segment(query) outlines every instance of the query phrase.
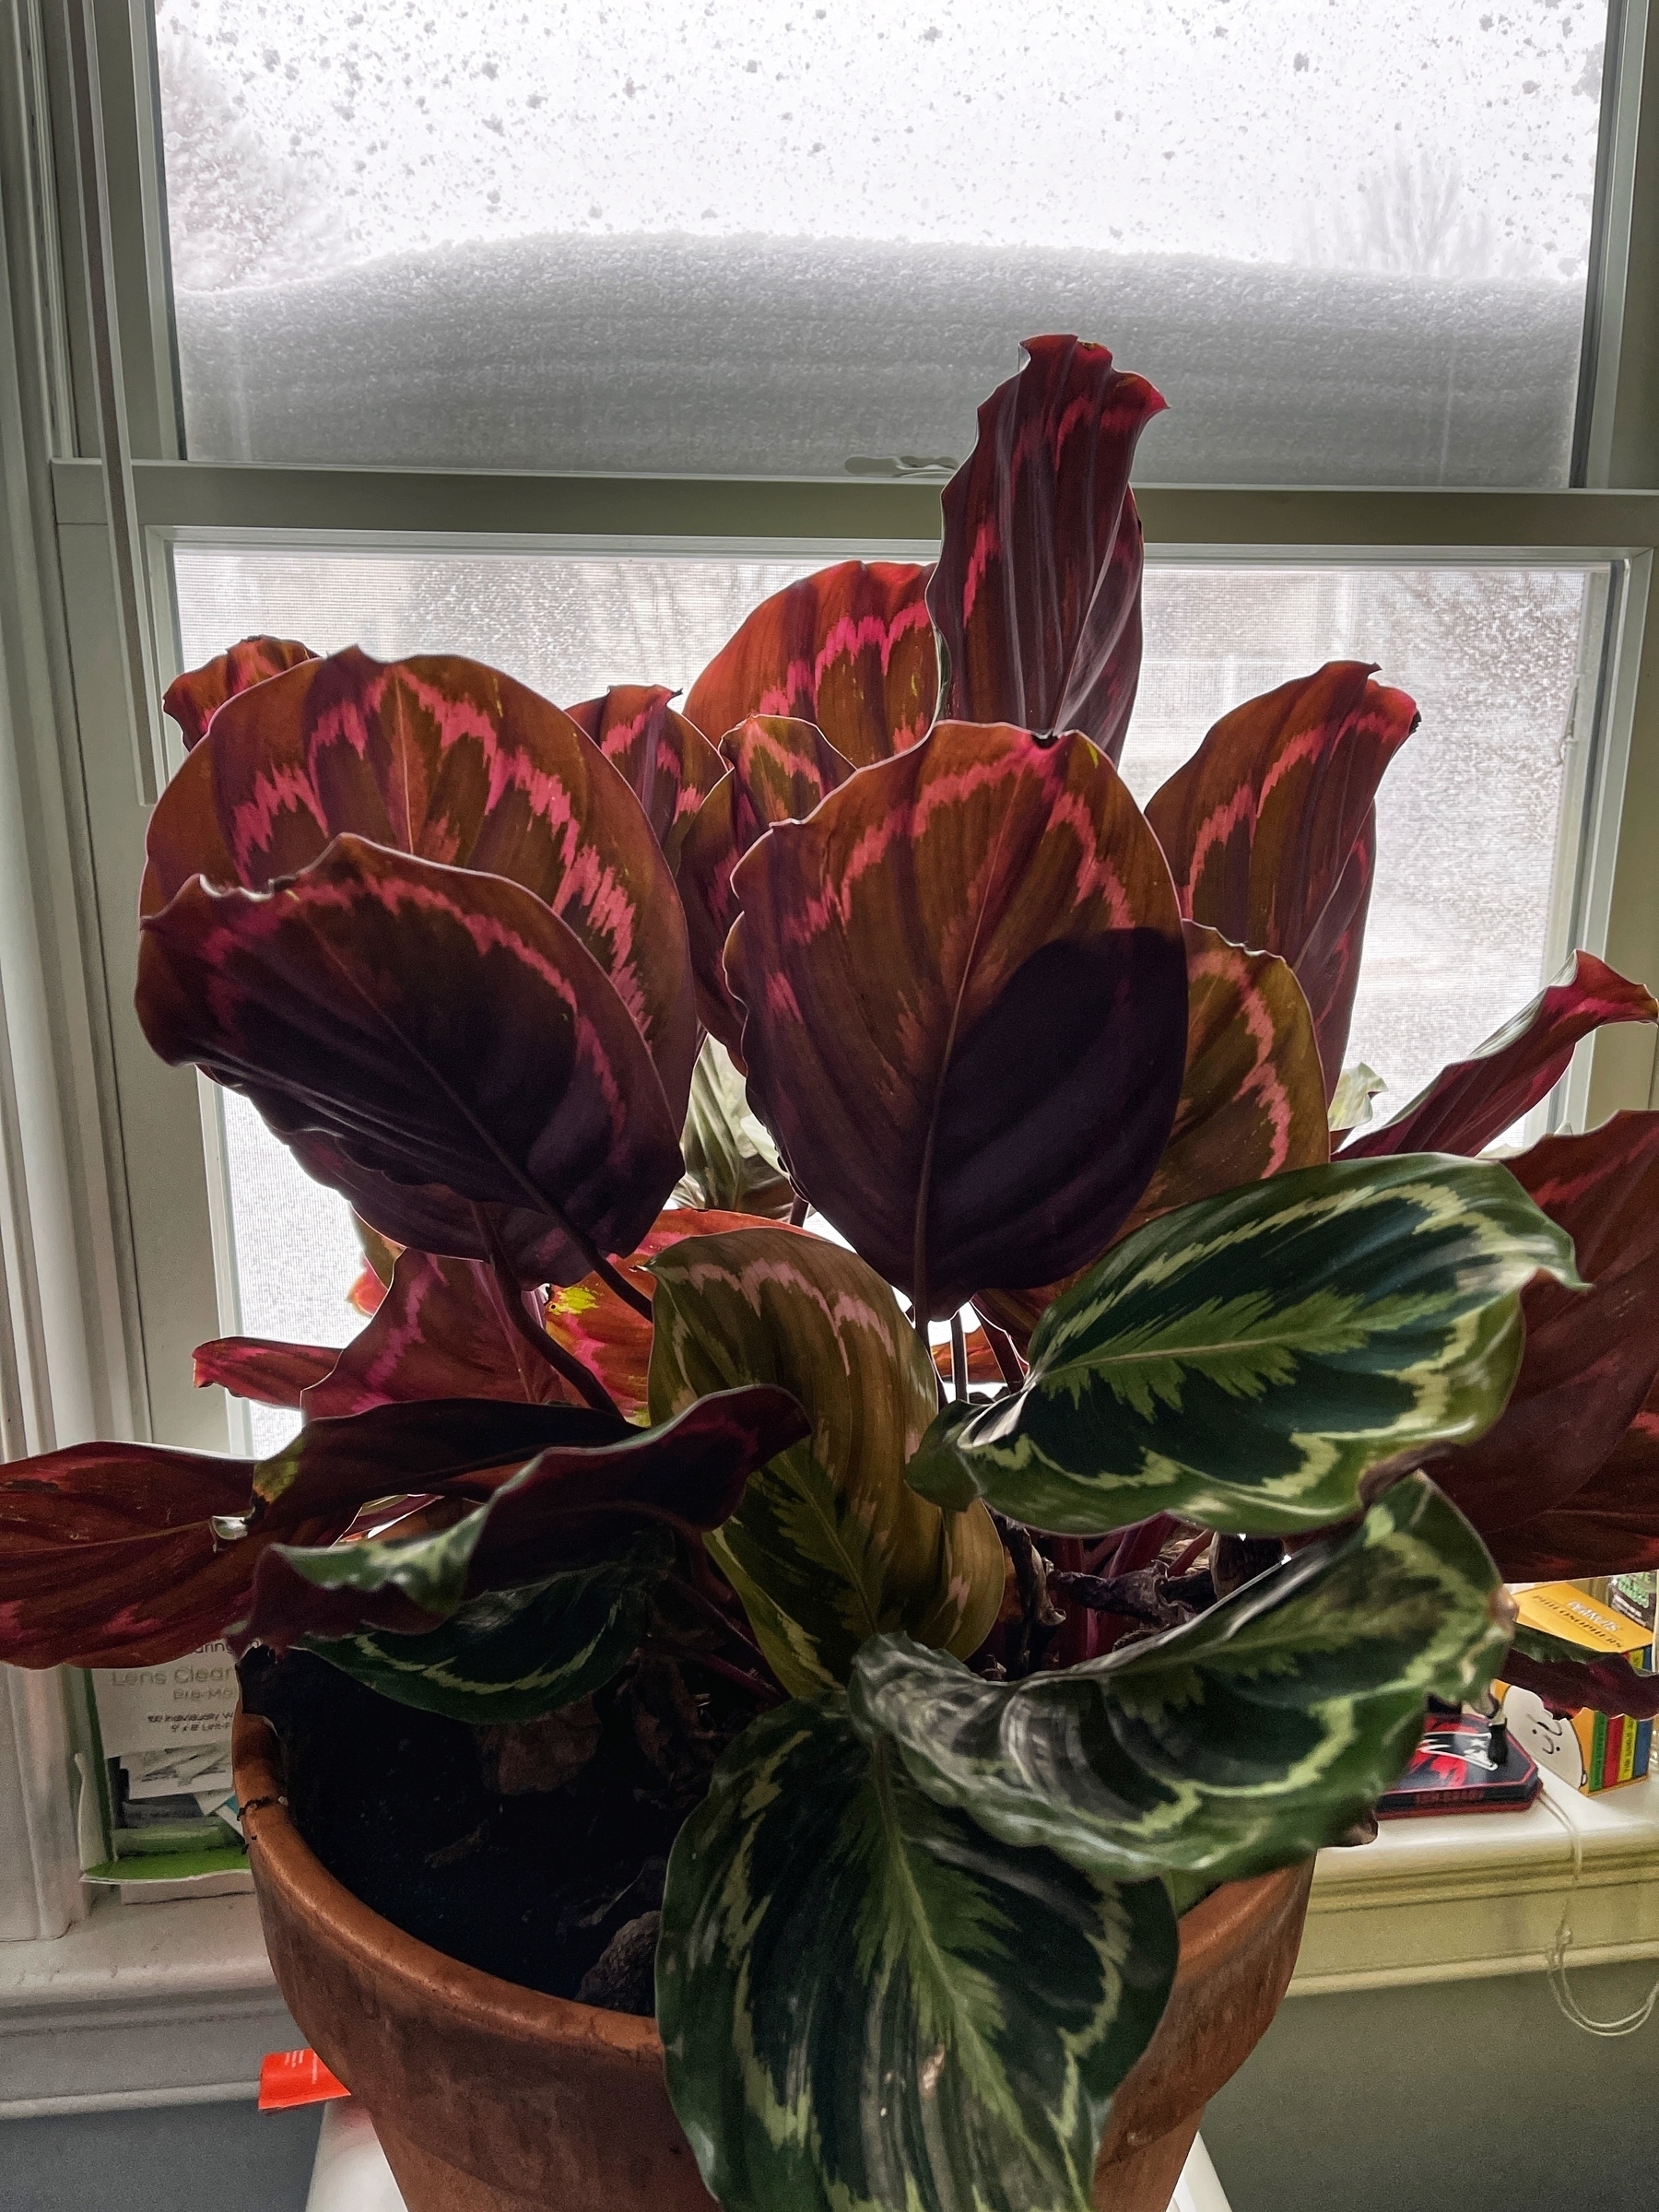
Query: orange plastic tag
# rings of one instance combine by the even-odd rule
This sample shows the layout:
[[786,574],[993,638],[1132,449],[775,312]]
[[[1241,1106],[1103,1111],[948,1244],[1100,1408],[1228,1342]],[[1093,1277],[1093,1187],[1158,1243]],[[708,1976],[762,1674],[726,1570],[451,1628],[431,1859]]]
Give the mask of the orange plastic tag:
[[278,2111],[350,2096],[349,2090],[329,2070],[312,2050],[302,2050],[267,2053],[262,2060],[257,2107],[261,2111]]

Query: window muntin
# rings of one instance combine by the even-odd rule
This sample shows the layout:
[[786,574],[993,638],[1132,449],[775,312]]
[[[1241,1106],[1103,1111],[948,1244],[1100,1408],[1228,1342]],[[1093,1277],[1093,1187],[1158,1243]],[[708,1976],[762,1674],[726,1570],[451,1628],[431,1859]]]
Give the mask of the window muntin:
[[1436,0],[1080,4],[954,0],[898,16],[881,0],[602,0],[475,12],[276,0],[251,18],[240,0],[156,0],[180,371],[194,457],[803,476],[902,470],[966,453],[978,399],[1014,367],[1018,335],[1056,327],[1102,336],[1167,393],[1172,411],[1147,434],[1140,474],[1149,481],[1553,484],[1566,481],[1589,258],[1606,9],[1592,0],[1517,0],[1500,11],[1448,10]]
[[[1147,799],[1227,709],[1338,656],[1371,659],[1418,700],[1424,722],[1385,776],[1378,804],[1378,865],[1349,1054],[1383,1076],[1380,1112],[1395,1112],[1439,1066],[1471,1049],[1527,1000],[1566,947],[1550,942],[1562,899],[1557,864],[1592,569],[1532,566],[1296,567],[1152,561],[1147,569],[1143,676],[1123,770],[1137,798]],[[173,556],[182,640],[190,665],[253,629],[298,635],[323,651],[355,641],[382,656],[447,648],[491,660],[565,705],[618,680],[688,684],[753,604],[819,560],[502,553],[230,550],[180,546]],[[347,1297],[360,1263],[345,1201],[306,1178],[244,1100],[225,1095],[224,1120],[240,1326],[249,1334],[344,1344],[360,1324]],[[249,1417],[255,1448],[273,1450],[295,1427],[295,1417],[255,1406]]]

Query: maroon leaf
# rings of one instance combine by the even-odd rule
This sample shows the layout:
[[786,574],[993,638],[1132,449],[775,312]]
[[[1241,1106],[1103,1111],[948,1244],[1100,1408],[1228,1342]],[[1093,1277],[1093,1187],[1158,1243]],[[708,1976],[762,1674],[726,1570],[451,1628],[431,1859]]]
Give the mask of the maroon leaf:
[[137,1008],[148,1041],[166,1061],[189,1061],[247,1094],[312,1172],[344,1191],[365,1219],[398,1241],[471,1259],[491,1256],[475,1208],[487,1207],[521,1280],[573,1282],[595,1265],[595,1253],[631,1249],[650,1227],[681,1169],[677,1133],[646,1046],[607,979],[569,928],[533,895],[505,878],[441,866],[342,836],[313,864],[270,893],[217,889],[198,877],[143,926]]
[[1563,1503],[1495,1533],[1486,1540],[1506,1580],[1549,1581],[1659,1569],[1659,1388],[1654,1389],[1601,1467]]
[[752,613],[693,684],[685,706],[688,717],[714,743],[751,715],[791,717],[814,723],[855,767],[888,759],[921,739],[934,720],[937,677],[936,647],[924,595],[928,571],[913,565],[849,560],[818,572],[771,596]]
[[741,1015],[730,994],[724,969],[724,948],[738,908],[730,880],[736,862],[775,822],[805,818],[853,772],[853,767],[813,724],[780,716],[747,717],[721,740],[720,752],[730,764],[729,771],[704,801],[681,848],[678,879],[686,913],[699,1015],[703,1023],[735,1055],[740,1051]]
[[210,662],[174,679],[164,695],[164,710],[181,728],[187,750],[194,747],[206,733],[215,712],[229,699],[285,670],[318,657],[312,649],[297,641],[255,635],[243,640]]
[[1628,981],[1593,955],[1581,950],[1555,982],[1467,1058],[1446,1066],[1394,1119],[1354,1135],[1342,1148],[1345,1159],[1424,1151],[1475,1156],[1548,1095],[1568,1066],[1577,1042],[1604,1024],[1629,1021],[1659,1022],[1659,1005],[1644,987]]
[[1393,756],[1417,725],[1417,709],[1407,695],[1372,682],[1370,664],[1336,662],[1233,710],[1212,728],[1196,752],[1153,796],[1146,814],[1168,857],[1183,914],[1251,948],[1277,953],[1293,967],[1312,1011],[1329,1098],[1340,1073],[1351,1015],[1374,859],[1374,793]]
[[[576,1403],[575,1394],[548,1362],[535,1352],[507,1312],[505,1295],[491,1268],[477,1262],[442,1257],[409,1248],[397,1258],[390,1288],[372,1319],[325,1373],[307,1389],[302,1405],[309,1418],[354,1414],[380,1405],[413,1400],[488,1397],[539,1405]],[[542,1300],[535,1289],[523,1295],[525,1322],[539,1328]]]
[[253,1463],[135,1444],[89,1444],[0,1467],[0,1660],[23,1666],[158,1665],[214,1641],[244,1605],[263,1543],[220,1544],[212,1534],[211,1517],[248,1511]]
[[399,1494],[427,1493],[474,1499],[488,1497],[532,1456],[554,1445],[582,1450],[611,1444],[634,1433],[621,1418],[582,1406],[541,1405],[468,1396],[378,1406],[353,1416],[312,1419],[280,1453],[258,1463],[253,1483],[259,1504],[255,1525],[265,1528],[274,1508],[277,1520],[355,1509],[371,1500]]
[[[1283,1171],[1324,1164],[1329,1156],[1322,1073],[1307,1003],[1288,966],[1271,954],[1246,952],[1201,924],[1182,924],[1187,966],[1188,1025],[1182,1085],[1171,1135],[1146,1189],[1115,1235],[1124,1237],[1159,1214]],[[1021,1290],[996,1288],[976,1293],[976,1301],[1023,1351],[1042,1312],[1075,1278]]]
[[141,912],[152,916],[200,873],[215,887],[262,889],[313,863],[341,832],[415,857],[510,879],[549,906],[608,979],[653,1053],[677,1128],[683,1118],[697,1041],[684,925],[669,867],[638,801],[571,718],[506,675],[453,655],[382,664],[354,649],[301,665],[228,702],[151,815]]
[[1145,379],[1115,371],[1108,349],[1065,335],[1025,340],[1028,364],[980,406],[976,449],[944,491],[944,541],[926,599],[947,655],[947,687],[940,715],[957,720],[1009,724],[1042,734],[1080,729],[1115,761],[1121,752],[1138,679],[1141,648],[1142,533],[1127,481],[1141,429],[1166,403]]
[[569,715],[620,773],[635,794],[672,868],[677,863],[679,850],[700,803],[723,774],[723,764],[713,747],[689,719],[668,707],[674,693],[663,687],[613,686],[601,697],[571,706]]
[[1659,1716],[1659,1676],[1638,1674],[1621,1655],[1582,1661],[1541,1661],[1512,1648],[1502,1663],[1501,1678],[1511,1686],[1530,1690],[1556,1709],[1566,1712],[1586,1709],[1648,1719]]
[[560,1570],[620,1552],[646,1521],[669,1519],[701,1531],[716,1526],[735,1510],[751,1471],[807,1434],[809,1423],[793,1396],[769,1386],[751,1386],[702,1397],[668,1424],[588,1448],[552,1446],[502,1484],[467,1524],[470,1547],[455,1529],[429,1541],[438,1557],[424,1587],[431,1606],[416,1605],[391,1575],[407,1580],[411,1547],[347,1547],[351,1581],[323,1586],[305,1576],[290,1550],[271,1549],[259,1560],[248,1618],[231,1632],[234,1649],[258,1641],[284,1650],[302,1636],[336,1637],[371,1627],[409,1633],[429,1630],[438,1617],[487,1592],[534,1583]]
[[367,1501],[416,1491],[474,1500],[488,1497],[535,1454],[548,1447],[607,1445],[634,1434],[618,1420],[582,1408],[514,1406],[477,1399],[380,1408],[359,1418],[313,1421],[280,1453],[258,1463],[144,1445],[91,1444],[0,1467],[0,1660],[20,1665],[146,1665],[163,1663],[218,1638],[245,1612],[259,1560],[276,1543],[331,1545]]
[[880,1274],[945,1313],[985,1283],[1017,1287],[1051,1281],[1100,1252],[1143,1190],[1171,1126],[1186,1052],[1185,955],[1167,868],[1117,772],[1086,737],[1042,741],[1021,730],[941,723],[919,747],[851,778],[805,822],[778,824],[740,863],[733,880],[743,911],[727,946],[727,979],[747,1009],[743,1033],[751,1096],[782,1146],[795,1183]]
[[1423,1465],[1488,1542],[1571,1500],[1608,1458],[1636,1417],[1659,1374],[1659,1112],[1624,1112],[1587,1135],[1549,1137],[1505,1164],[1544,1211],[1573,1235],[1579,1271],[1592,1288],[1577,1293],[1542,1278],[1523,1293],[1525,1352],[1511,1399],[1498,1420],[1477,1442],[1431,1454]]
[[329,1374],[341,1356],[337,1347],[323,1347],[247,1336],[230,1336],[199,1345],[193,1354],[195,1387],[220,1385],[236,1396],[266,1406],[299,1409],[302,1392]]
[[1288,965],[1271,954],[1244,950],[1198,924],[1183,924],[1188,979],[1188,1035],[1182,1092],[1169,1142],[1145,1193],[1120,1233],[1125,1234],[1164,1212],[1281,1172],[1326,1164],[1330,1152],[1319,1060],[1307,1002]]

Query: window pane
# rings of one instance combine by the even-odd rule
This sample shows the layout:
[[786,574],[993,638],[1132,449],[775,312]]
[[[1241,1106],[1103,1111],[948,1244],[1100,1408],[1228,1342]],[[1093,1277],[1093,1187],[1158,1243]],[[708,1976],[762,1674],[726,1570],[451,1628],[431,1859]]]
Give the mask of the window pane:
[[[234,1091],[222,1090],[226,1170],[229,1188],[241,1334],[316,1346],[344,1346],[361,1325],[363,1318],[348,1299],[363,1262],[346,1200],[311,1180],[268,1129],[251,1102]],[[247,1407],[253,1448],[259,1456],[275,1451],[299,1428],[299,1415],[278,1408],[252,1405]]]
[[1472,1049],[1524,1004],[1571,947],[1548,944],[1563,780],[1571,732],[1588,576],[1584,571],[1519,568],[1300,571],[1150,566],[1146,582],[1146,658],[1123,771],[1143,803],[1227,709],[1335,658],[1365,658],[1417,700],[1423,720],[1385,775],[1377,801],[1378,860],[1347,1060],[1370,1064],[1388,1085],[1375,1105],[1380,1119],[1396,1112],[1442,1065]]
[[[1418,700],[1423,724],[1392,765],[1378,799],[1378,865],[1348,1059],[1367,1062],[1387,1083],[1377,1112],[1393,1113],[1444,1063],[1472,1049],[1530,997],[1569,946],[1551,942],[1553,917],[1571,884],[1557,885],[1557,848],[1590,571],[1530,568],[1312,569],[1151,564],[1145,587],[1146,659],[1123,771],[1143,802],[1229,708],[1338,656],[1371,660]],[[174,557],[182,645],[192,665],[255,629],[302,637],[323,651],[358,641],[380,656],[445,648],[486,657],[566,705],[621,680],[687,685],[752,605],[816,563],[489,554],[406,556],[179,548]],[[359,1323],[346,1298],[359,1264],[344,1201],[307,1180],[244,1101],[226,1098],[227,1137],[243,1329],[318,1343],[344,1342]],[[293,1418],[254,1409],[255,1441],[268,1450],[293,1428]]]
[[156,0],[172,266],[190,452],[197,457],[840,476],[963,455],[978,400],[1014,366],[1020,336],[1059,328],[1106,340],[1171,401],[1142,448],[1146,480],[1545,484],[1564,481],[1582,329],[1606,0],[1522,0],[1485,12],[1432,0],[943,0],[906,12],[879,0],[615,0],[442,9],[326,0]]

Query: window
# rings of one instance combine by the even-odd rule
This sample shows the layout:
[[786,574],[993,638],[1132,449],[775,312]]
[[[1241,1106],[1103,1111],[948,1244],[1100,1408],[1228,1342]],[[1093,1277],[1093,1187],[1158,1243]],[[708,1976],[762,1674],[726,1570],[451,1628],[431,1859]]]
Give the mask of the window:
[[970,450],[977,402],[1015,366],[1014,339],[1040,329],[1098,332],[1168,394],[1172,414],[1147,436],[1148,480],[1559,484],[1567,481],[1593,220],[1606,13],[1592,0],[1519,0],[1494,13],[1418,0],[1086,4],[1088,0],[951,0],[898,14],[883,0],[593,0],[455,13],[282,0],[250,16],[241,0],[158,0],[158,59],[187,448],[196,457],[825,476],[936,469]]
[[[174,752],[159,704],[168,675],[253,627],[382,651],[448,645],[498,660],[565,703],[618,678],[686,682],[746,607],[788,576],[849,550],[921,558],[936,537],[938,487],[1024,334],[1058,327],[1104,338],[1171,402],[1143,441],[1136,484],[1148,540],[1147,653],[1126,774],[1144,792],[1225,707],[1336,653],[1376,660],[1423,705],[1425,724],[1382,786],[1381,868],[1353,1043],[1401,1103],[1432,1065],[1487,1034],[1576,943],[1659,980],[1659,648],[1643,624],[1659,512],[1659,301],[1637,280],[1659,253],[1659,148],[1641,101],[1649,10],[1637,0],[1526,0],[1482,12],[1407,0],[1030,2],[945,0],[900,18],[878,0],[580,0],[461,13],[335,0],[0,0],[0,159],[8,312],[0,329],[0,1223],[12,1357],[0,1360],[6,1429],[33,1449],[101,1431],[225,1448],[226,1402],[191,1385],[191,1347],[230,1326],[324,1341],[351,1330],[352,1238],[244,1110],[153,1060],[130,1015],[144,821]],[[1584,1048],[1551,1112],[1577,1126],[1651,1097],[1653,1036],[1624,1028]]]

